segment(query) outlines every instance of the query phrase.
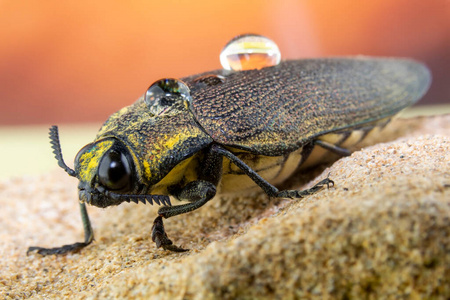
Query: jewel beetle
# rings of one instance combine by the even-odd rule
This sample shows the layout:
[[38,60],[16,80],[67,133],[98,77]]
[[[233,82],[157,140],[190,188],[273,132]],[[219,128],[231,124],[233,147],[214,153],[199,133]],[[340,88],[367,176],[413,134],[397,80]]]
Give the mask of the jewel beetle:
[[[155,203],[162,205],[153,224],[152,237],[158,248],[174,251],[186,251],[172,243],[164,230],[163,219],[196,210],[212,199],[219,193],[244,192],[254,187],[261,188],[269,197],[302,198],[334,183],[327,177],[308,190],[280,190],[276,187],[301,167],[319,162],[325,150],[344,155],[349,155],[347,148],[363,139],[368,133],[385,125],[396,113],[419,100],[426,93],[431,81],[430,71],[422,64],[408,59],[361,57],[291,60],[283,61],[278,65],[252,70],[237,71],[217,70],[187,77],[180,80],[168,78],[157,81],[135,103],[116,112],[104,123],[93,142],[82,148],[76,156],[74,169],[69,168],[63,161],[56,125],[50,128],[51,144],[58,163],[69,175],[77,178],[81,212],[86,241],[56,248],[30,247],[28,251],[35,251],[44,255],[77,251],[93,242],[93,233],[85,204],[103,207],[129,202]],[[186,203],[172,206],[169,196]]]

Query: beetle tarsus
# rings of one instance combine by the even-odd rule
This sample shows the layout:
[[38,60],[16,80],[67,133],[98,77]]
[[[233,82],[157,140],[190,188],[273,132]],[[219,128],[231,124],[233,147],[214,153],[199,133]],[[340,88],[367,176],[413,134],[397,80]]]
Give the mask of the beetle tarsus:
[[314,194],[322,189],[326,186],[328,188],[334,186],[334,181],[328,178],[329,174],[328,174],[327,178],[324,179],[309,189],[300,191],[296,190],[285,190],[278,192],[277,197],[282,198],[292,198],[290,199],[299,198],[303,198],[310,195]]
[[79,251],[83,248],[89,245],[90,243],[81,242],[77,242],[77,243],[66,245],[59,247],[53,248],[33,247],[29,247],[27,251],[27,255],[31,254],[29,253],[35,252],[39,254],[44,256],[51,255],[60,255],[68,253],[75,253]]
[[49,248],[37,247],[33,246],[28,248],[27,255],[32,252],[35,252],[44,256],[49,255],[60,255],[65,254],[70,252],[74,253],[79,251],[83,248],[91,244],[94,239],[93,231],[86,208],[85,203],[80,202],[80,209],[81,217],[84,229],[85,241],[54,248]]
[[162,216],[158,216],[154,221],[152,228],[152,239],[156,244],[157,248],[161,247],[165,250],[167,250],[175,252],[184,252],[188,251],[188,249],[184,249],[175,245],[173,245],[173,243],[168,237],[165,231],[163,223]]
[[162,247],[165,251],[166,250],[174,252],[185,252],[189,251],[189,249],[185,249],[172,244],[173,245],[162,245]]

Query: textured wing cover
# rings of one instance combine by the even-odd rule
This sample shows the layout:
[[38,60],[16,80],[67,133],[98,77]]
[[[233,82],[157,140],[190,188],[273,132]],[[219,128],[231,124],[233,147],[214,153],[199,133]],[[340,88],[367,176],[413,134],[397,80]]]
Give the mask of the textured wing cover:
[[[216,142],[248,150],[254,153],[266,155],[277,155],[295,150],[307,141],[321,134],[370,122],[390,116],[420,99],[428,88],[431,78],[429,71],[425,66],[414,61],[403,59],[373,58],[358,57],[354,58],[339,58],[286,61],[276,66],[257,70],[234,72],[219,70],[184,78],[191,88],[193,99],[192,111],[198,122]],[[224,83],[214,86],[202,86],[194,84],[193,79],[206,74],[220,74],[226,78]]]

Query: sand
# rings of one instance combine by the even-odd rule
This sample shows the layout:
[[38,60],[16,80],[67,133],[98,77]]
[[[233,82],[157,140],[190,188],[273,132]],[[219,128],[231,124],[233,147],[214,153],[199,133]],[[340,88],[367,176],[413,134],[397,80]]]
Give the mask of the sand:
[[450,297],[450,115],[405,120],[397,119],[388,126],[380,137],[363,144],[363,149],[335,162],[293,177],[285,186],[301,189],[311,186],[329,173],[336,185],[303,200],[271,199],[260,193],[248,196],[218,197],[197,211],[165,221],[166,229],[175,244],[192,249],[185,253],[172,253],[156,248],[151,239],[151,227],[158,207],[130,204],[104,209],[88,207],[97,241],[78,253],[61,256],[26,255],[27,246],[56,246],[83,240],[83,234],[77,202],[76,180],[66,175],[61,169],[39,176],[26,176],[0,181],[0,238],[0,294],[2,299],[36,298],[123,299],[245,299],[348,298],[357,299],[402,298],[415,299],[428,298],[445,299]]

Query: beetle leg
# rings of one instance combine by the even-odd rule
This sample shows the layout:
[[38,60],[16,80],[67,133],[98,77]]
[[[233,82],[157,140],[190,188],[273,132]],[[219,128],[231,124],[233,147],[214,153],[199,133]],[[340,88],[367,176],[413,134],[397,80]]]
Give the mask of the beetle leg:
[[320,140],[316,140],[315,139],[314,144],[319,146],[329,151],[339,155],[342,156],[350,156],[351,154],[351,153],[348,149],[342,148],[333,144]]
[[154,221],[154,223],[152,229],[152,239],[156,244],[157,248],[162,247],[164,248],[162,249],[169,250],[175,252],[184,252],[189,250],[185,249],[175,246],[171,240],[168,237],[165,231],[163,223],[162,216],[158,216]]
[[59,247],[53,248],[33,247],[29,247],[27,251],[27,256],[31,252],[35,251],[39,254],[46,256],[46,255],[59,254],[65,254],[69,252],[77,252],[83,248],[89,245],[94,239],[93,231],[91,225],[85,204],[80,202],[80,208],[81,216],[83,224],[85,236],[85,242],[78,242],[73,244],[65,245]]
[[297,198],[304,198],[315,193],[319,191],[326,186],[327,186],[328,189],[330,186],[334,186],[334,182],[330,179],[328,177],[318,183],[311,188],[309,189],[300,191],[296,190],[286,190],[280,191],[277,195],[277,197],[284,198],[292,198],[290,199]]
[[264,179],[257,173],[231,152],[224,148],[218,145],[214,145],[213,150],[229,159],[253,180],[257,184],[262,188],[267,195],[271,197],[287,198],[303,198],[307,196],[315,193],[322,189],[325,186],[329,187],[334,185],[333,181],[327,177],[327,178],[321,181],[311,188],[306,190],[301,191],[293,190],[287,190],[279,191],[276,187],[272,185]]
[[167,206],[161,207],[158,211],[159,216],[155,220],[152,229],[152,240],[157,244],[157,248],[161,247],[166,250],[177,252],[182,252],[188,250],[175,246],[168,237],[164,229],[162,217],[167,218],[192,211],[201,207],[216,195],[216,188],[213,183],[203,180],[198,180],[189,183],[183,188],[178,191],[174,191],[174,196],[181,200],[187,200],[192,202],[186,204],[175,206]]
[[223,160],[222,155],[214,151],[213,147],[210,147],[204,151],[205,156],[202,162],[202,167],[198,175],[198,180],[189,183],[183,187],[179,186],[172,186],[169,190],[171,194],[180,200],[185,200],[191,202],[186,204],[175,206],[167,206],[161,207],[158,211],[159,216],[155,220],[152,229],[152,239],[156,244],[158,248],[163,246],[163,249],[177,252],[188,251],[174,245],[165,232],[162,218],[167,218],[192,211],[201,207],[214,197],[216,193],[216,186],[220,180],[222,173],[222,168]]
[[205,156],[202,162],[202,169],[199,171],[198,180],[189,183],[183,187],[177,186],[173,186],[169,189],[170,193],[178,199],[181,200],[189,201],[190,203],[182,205],[168,207],[166,206],[162,207],[158,210],[158,214],[165,218],[167,218],[192,211],[202,206],[216,195],[216,187],[222,175],[222,166],[223,160],[221,155],[214,150],[214,147],[209,147],[205,152]]
[[263,189],[265,193],[271,197],[277,197],[279,190],[268,182],[241,160],[230,151],[218,145],[212,145],[213,152],[214,151],[227,158],[231,161],[238,167],[258,185]]
[[174,206],[166,206],[162,207],[158,210],[158,214],[165,218],[167,218],[186,213],[195,210],[199,208],[205,204],[216,195],[216,189],[215,185],[210,182],[202,180],[198,180],[189,183],[179,192],[174,194],[178,199],[190,201],[190,203]]

